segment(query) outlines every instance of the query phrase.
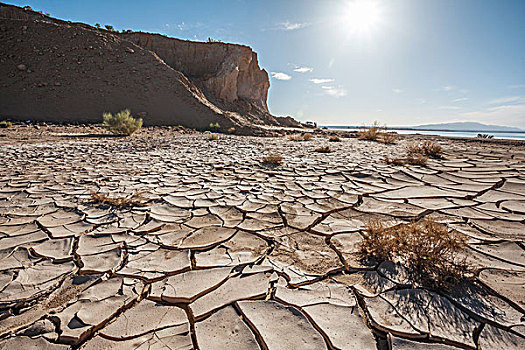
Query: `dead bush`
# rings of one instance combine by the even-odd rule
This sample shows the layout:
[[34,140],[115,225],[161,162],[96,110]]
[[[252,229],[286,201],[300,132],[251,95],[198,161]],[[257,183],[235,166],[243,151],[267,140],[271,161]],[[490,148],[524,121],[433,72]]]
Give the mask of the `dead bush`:
[[401,158],[391,158],[387,156],[385,156],[384,160],[386,164],[398,166],[404,165],[406,161]]
[[313,137],[311,133],[306,133],[302,134],[297,134],[289,135],[288,139],[291,141],[310,141]]
[[417,153],[407,153],[406,157],[405,159],[407,164],[413,165],[426,166],[428,158],[425,156],[421,154]]
[[302,137],[304,141],[308,141],[312,140],[313,136],[311,133],[304,133]]
[[330,147],[328,146],[322,146],[315,149],[315,151],[319,153],[331,153],[332,151]]
[[417,284],[440,288],[445,287],[451,287],[464,278],[469,271],[466,262],[457,258],[466,248],[466,237],[454,231],[448,230],[446,226],[429,219],[424,219],[420,221],[392,226],[386,226],[382,221],[374,221],[367,224],[363,234],[363,239],[358,248],[360,256],[363,260],[379,263],[385,261],[389,261],[400,264],[406,268],[412,281]]
[[330,135],[329,142],[341,142],[341,139],[336,135],[332,135],[331,137]]
[[96,204],[102,205],[106,205],[117,208],[121,209],[133,207],[141,207],[147,205],[143,201],[140,193],[138,193],[122,197],[109,197],[108,195],[99,193],[94,191],[90,191],[91,197],[92,202]]
[[407,154],[420,154],[428,157],[437,158],[442,158],[442,147],[434,141],[427,140],[417,143],[412,143],[408,145],[407,150]]
[[394,144],[397,142],[398,138],[398,137],[397,133],[393,132],[386,132],[384,133],[380,133],[380,137],[379,141],[386,144]]
[[211,133],[209,134],[208,135],[208,140],[213,141],[213,140],[217,140],[219,139],[219,135],[215,133]]
[[262,162],[263,164],[272,165],[281,165],[283,160],[283,158],[281,155],[274,153],[275,154],[270,154],[262,158]]
[[377,121],[374,121],[373,125],[369,128],[359,132],[359,136],[358,139],[360,140],[377,141],[381,132],[382,129]]

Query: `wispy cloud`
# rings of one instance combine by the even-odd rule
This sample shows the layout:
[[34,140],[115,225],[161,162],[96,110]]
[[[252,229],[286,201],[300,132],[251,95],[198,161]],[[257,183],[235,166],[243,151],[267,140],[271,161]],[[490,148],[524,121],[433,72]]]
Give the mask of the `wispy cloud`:
[[438,109],[443,110],[457,110],[461,109],[460,107],[456,106],[442,106],[438,107]]
[[271,76],[276,79],[279,80],[290,80],[292,77],[289,75],[285,73],[281,72],[271,72]]
[[397,94],[400,94],[404,92],[404,90],[405,89],[396,88],[392,89],[393,92]]
[[513,85],[509,85],[509,88],[514,89],[518,89],[525,88],[525,84],[515,84]]
[[517,102],[525,98],[522,96],[510,96],[508,97],[503,97],[491,100],[486,103],[493,105],[502,104],[507,104]]
[[469,100],[469,98],[463,97],[461,98],[457,98],[451,101],[454,103],[455,102],[460,102],[464,101]]
[[324,85],[320,87],[324,90],[325,94],[335,97],[340,98],[338,97],[343,97],[347,95],[347,90],[343,89],[345,88],[340,87],[326,86]]
[[455,89],[456,89],[456,87],[451,85],[447,85],[436,89],[436,91],[451,91]]
[[301,29],[309,26],[311,24],[309,23],[303,23],[286,21],[285,22],[279,23],[277,25],[277,29],[288,31],[291,31]]
[[303,73],[312,72],[313,70],[313,68],[309,67],[297,67],[293,70],[294,72]]
[[335,81],[335,79],[325,78],[313,78],[308,80],[315,84],[323,84],[330,83]]

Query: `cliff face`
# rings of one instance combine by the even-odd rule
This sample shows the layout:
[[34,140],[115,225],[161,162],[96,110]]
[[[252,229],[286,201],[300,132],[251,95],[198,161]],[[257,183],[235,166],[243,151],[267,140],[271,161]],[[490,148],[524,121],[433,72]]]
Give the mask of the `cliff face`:
[[217,42],[208,43],[185,41],[155,34],[141,33],[123,33],[118,36],[154,52],[173,68],[180,71],[202,88],[204,93],[212,99],[223,100],[227,102],[232,102],[243,100],[252,104],[263,111],[268,112],[266,101],[269,87],[268,75],[266,71],[259,68],[256,53],[246,46],[236,45]]
[[154,34],[136,32],[119,34],[120,37],[156,53],[168,65],[184,74],[197,86],[201,89],[208,99],[221,108],[230,111],[234,111],[246,116],[254,123],[280,125],[279,121],[269,113],[267,105],[267,97],[269,86],[269,81],[267,72],[259,67],[256,53],[246,46],[216,42],[209,43],[185,41]]
[[0,86],[0,118],[63,121],[97,121],[104,111],[114,112],[126,108],[145,116],[145,125],[181,125],[205,129],[211,122],[218,122],[225,127],[233,126],[240,129],[256,124],[283,125],[280,121],[269,113],[266,102],[269,85],[268,74],[258,66],[256,53],[246,46],[221,43],[204,43],[185,41],[148,33],[112,33],[80,23],[72,23],[52,18],[30,10],[0,3],[0,75],[2,79]]

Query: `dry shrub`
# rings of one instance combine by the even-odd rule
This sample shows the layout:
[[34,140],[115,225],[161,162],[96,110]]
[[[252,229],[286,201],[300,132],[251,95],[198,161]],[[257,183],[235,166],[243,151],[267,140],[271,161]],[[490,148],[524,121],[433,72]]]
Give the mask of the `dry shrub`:
[[407,154],[420,154],[429,157],[438,158],[442,158],[442,147],[434,141],[426,140],[419,143],[413,143],[407,146]]
[[387,132],[383,133],[380,133],[380,137],[381,137],[379,141],[386,144],[394,144],[397,142],[398,138],[398,137],[397,133],[393,132]]
[[289,135],[288,139],[291,141],[310,141],[313,137],[311,133],[306,133],[302,134],[297,134]]
[[316,152],[321,153],[331,153],[332,151],[330,147],[328,146],[322,146],[320,147],[315,149]]
[[141,207],[147,205],[142,201],[142,197],[140,193],[138,193],[123,197],[109,197],[108,195],[95,192],[96,191],[90,191],[92,203],[93,201],[95,204],[104,205],[108,205],[112,207],[120,208],[121,209],[133,207]]
[[219,139],[219,135],[215,133],[211,133],[209,134],[208,135],[208,140],[212,141],[213,140],[217,140]]
[[263,156],[262,162],[263,164],[274,165],[281,165],[283,160],[283,158],[281,155],[274,153],[275,154],[270,154],[264,157]]
[[384,160],[386,164],[398,166],[404,165],[406,161],[401,158],[390,158],[387,156],[385,156]]
[[425,156],[421,154],[415,153],[407,153],[406,158],[406,163],[412,165],[426,166],[428,158]]
[[358,139],[361,140],[377,141],[381,132],[382,129],[377,121],[374,121],[373,125],[369,128],[359,132],[359,136]]
[[302,135],[304,141],[310,141],[313,137],[314,136],[310,133],[304,133],[303,136]]
[[336,135],[332,135],[331,137],[330,135],[329,142],[341,142],[341,139]]
[[431,219],[424,219],[420,221],[392,226],[386,226],[380,221],[368,222],[363,235],[363,240],[359,246],[359,253],[362,259],[377,262],[389,261],[400,264],[405,267],[412,280],[417,284],[433,287],[451,287],[461,280],[469,272],[466,262],[456,257],[466,249],[466,237],[454,231],[449,231],[445,225],[437,223]]

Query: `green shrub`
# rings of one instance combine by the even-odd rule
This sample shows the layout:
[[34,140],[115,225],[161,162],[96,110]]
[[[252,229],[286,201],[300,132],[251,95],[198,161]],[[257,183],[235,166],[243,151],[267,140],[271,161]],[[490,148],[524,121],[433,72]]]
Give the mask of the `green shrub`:
[[134,118],[131,114],[129,109],[121,111],[114,115],[110,113],[103,113],[103,125],[114,134],[123,135],[131,135],[137,131],[142,127],[143,122],[142,118]]
[[0,128],[8,128],[12,127],[12,123],[8,121],[1,121],[0,124]]
[[218,131],[220,130],[220,126],[219,123],[210,123],[209,127],[210,129],[210,131]]

